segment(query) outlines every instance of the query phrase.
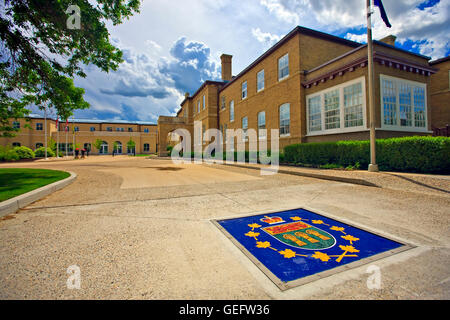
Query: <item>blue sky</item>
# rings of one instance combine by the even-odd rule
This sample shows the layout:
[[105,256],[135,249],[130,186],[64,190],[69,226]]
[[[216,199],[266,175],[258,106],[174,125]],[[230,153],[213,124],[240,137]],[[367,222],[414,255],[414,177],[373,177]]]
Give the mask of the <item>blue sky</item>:
[[[111,40],[124,51],[124,62],[116,72],[106,74],[91,66],[86,67],[87,79],[75,79],[76,85],[86,89],[85,99],[91,104],[90,109],[75,112],[77,119],[118,119],[156,122],[159,115],[175,115],[186,91],[192,95],[204,80],[220,80],[220,54],[225,53],[233,55],[233,74],[237,74],[280,39],[298,25],[329,33],[359,42],[365,42],[365,0],[248,0],[244,1],[228,0],[143,0],[141,12],[118,26],[109,26]],[[450,0],[384,0],[383,3],[392,26],[391,30],[385,26],[377,8],[373,23],[374,38],[378,39],[390,34],[397,35],[397,46],[438,59],[450,54]]]

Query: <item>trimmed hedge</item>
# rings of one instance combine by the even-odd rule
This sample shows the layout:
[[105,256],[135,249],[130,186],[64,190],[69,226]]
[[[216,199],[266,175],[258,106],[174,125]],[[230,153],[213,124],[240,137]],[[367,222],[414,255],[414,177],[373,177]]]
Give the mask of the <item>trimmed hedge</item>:
[[[381,171],[396,171],[430,173],[450,173],[450,138],[444,137],[415,136],[409,137],[382,139],[376,141],[377,162]],[[340,141],[338,142],[309,143],[289,145],[284,148],[284,162],[303,165],[322,165],[333,164],[345,167],[350,166],[358,166],[363,169],[367,168],[370,160],[370,141]]]

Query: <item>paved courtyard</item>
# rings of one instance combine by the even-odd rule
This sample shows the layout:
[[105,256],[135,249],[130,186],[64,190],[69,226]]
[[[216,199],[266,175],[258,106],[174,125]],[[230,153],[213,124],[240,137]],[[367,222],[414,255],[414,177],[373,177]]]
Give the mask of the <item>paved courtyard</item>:
[[[223,165],[191,164],[176,165],[168,160],[107,156],[79,160],[4,164],[0,167],[24,167],[58,169],[75,172],[78,176],[73,184],[13,214],[0,219],[0,299],[450,299],[450,179],[446,177],[427,177],[423,175],[397,175],[379,173],[327,171],[329,175],[345,175],[367,180],[379,186],[373,187],[285,174],[262,176],[258,170]],[[306,207],[328,213],[337,219],[363,226],[372,231],[413,244],[416,248],[373,262],[381,270],[381,289],[369,289],[366,282],[370,276],[365,265],[281,292],[210,220],[302,207]],[[67,289],[67,267],[77,265],[81,273],[81,289]]]

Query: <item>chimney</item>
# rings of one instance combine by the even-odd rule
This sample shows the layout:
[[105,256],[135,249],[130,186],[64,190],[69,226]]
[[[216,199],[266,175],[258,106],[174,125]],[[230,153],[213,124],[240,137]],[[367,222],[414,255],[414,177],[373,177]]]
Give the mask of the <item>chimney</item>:
[[220,58],[221,58],[222,79],[224,81],[231,81],[232,79],[232,55],[224,54],[222,54]]
[[393,46],[395,46],[395,42],[397,37],[393,35],[389,35],[385,37],[379,40],[379,41],[387,44]]

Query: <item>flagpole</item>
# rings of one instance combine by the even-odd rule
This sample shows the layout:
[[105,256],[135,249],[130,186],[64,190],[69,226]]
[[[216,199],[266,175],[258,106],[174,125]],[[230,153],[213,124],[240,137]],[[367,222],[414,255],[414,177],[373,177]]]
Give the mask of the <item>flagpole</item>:
[[367,171],[374,172],[378,172],[379,170],[378,166],[376,163],[376,143],[375,120],[375,113],[374,106],[375,108],[374,95],[374,75],[373,54],[372,31],[372,26],[371,19],[372,11],[371,0],[366,0],[367,10],[367,32],[368,54],[368,84],[369,106],[370,128],[370,163]]
[[45,160],[48,160],[47,149],[48,144],[47,141],[47,111],[45,106],[44,111],[44,128],[45,132],[44,130],[45,142]]
[[72,127],[73,141],[73,156],[75,159],[75,119],[73,114],[73,123]]
[[59,158],[59,124],[60,126],[59,121],[59,115],[57,114],[56,126],[57,132],[57,149],[56,147],[57,154],[57,158]]
[[65,149],[65,153],[66,155],[64,156],[68,157],[68,133],[69,129],[68,124],[68,117],[66,120],[66,124],[65,128],[66,134]]

